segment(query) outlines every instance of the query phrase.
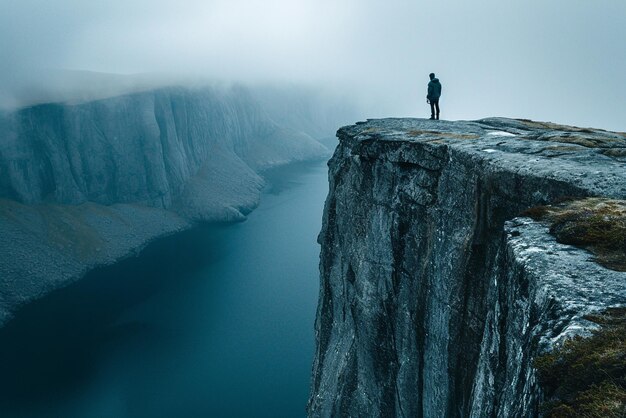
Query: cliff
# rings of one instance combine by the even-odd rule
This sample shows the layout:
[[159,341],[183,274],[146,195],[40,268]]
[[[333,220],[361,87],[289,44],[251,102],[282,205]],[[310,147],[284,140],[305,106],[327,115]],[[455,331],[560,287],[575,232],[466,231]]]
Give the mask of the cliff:
[[[199,221],[240,221],[257,205],[263,181],[258,174],[261,170],[280,164],[326,156],[330,152],[303,129],[299,130],[277,123],[260,101],[261,94],[240,86],[228,88],[165,88],[75,104],[43,104],[0,114],[0,289],[0,325],[22,304],[80,277],[94,267],[112,263],[120,258],[138,251],[152,239],[187,228]],[[295,110],[308,99],[299,97],[290,106]],[[308,126],[317,126],[314,120]]]
[[626,134],[527,121],[494,118],[470,122],[455,122],[402,119],[371,120],[338,130],[339,144],[329,164],[330,191],[325,205],[323,227],[318,239],[322,247],[320,265],[321,283],[316,325],[317,345],[313,368],[312,389],[308,410],[310,416],[501,417],[535,417],[542,394],[532,362],[540,354],[550,351],[570,335],[588,335],[595,326],[585,315],[613,306],[626,306],[626,272],[620,270],[626,251],[618,246],[610,257],[583,239],[573,243],[561,239],[550,222],[521,215],[568,198],[591,215],[610,205],[624,206],[626,195]]

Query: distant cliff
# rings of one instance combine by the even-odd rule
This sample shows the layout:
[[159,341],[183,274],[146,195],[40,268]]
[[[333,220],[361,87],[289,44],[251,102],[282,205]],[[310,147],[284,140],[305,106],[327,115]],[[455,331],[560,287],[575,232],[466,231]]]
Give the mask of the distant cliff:
[[[292,97],[293,101],[266,109],[273,101],[263,92],[256,92],[240,86],[228,88],[165,88],[77,104],[41,104],[0,115],[0,293],[0,325],[17,306],[81,276],[95,266],[108,264],[141,248],[152,239],[186,228],[198,221],[241,221],[257,204],[263,184],[258,171],[277,165],[325,156],[330,152],[312,136],[333,127],[319,126],[317,113],[306,119],[312,105],[307,97]],[[299,117],[309,121],[301,129],[277,122],[277,107],[305,113]]]
[[[602,208],[625,207],[626,189],[626,134],[527,121],[492,118],[473,122],[454,122],[407,119],[374,120],[343,128],[338,133],[340,143],[329,164],[330,191],[326,203],[321,234],[321,286],[316,325],[317,348],[314,362],[309,415],[315,417],[339,416],[402,417],[536,417],[542,394],[532,362],[539,354],[550,350],[567,336],[587,333],[595,326],[583,316],[613,306],[626,306],[626,272],[607,268],[623,265],[626,248],[608,254],[594,253],[568,244],[572,241],[592,251],[598,249],[583,239],[586,224],[574,231],[574,240],[566,241],[551,233],[550,223],[521,215],[557,211],[543,206],[567,199],[576,203],[586,219],[612,220]],[[605,198],[587,200],[591,195]]]

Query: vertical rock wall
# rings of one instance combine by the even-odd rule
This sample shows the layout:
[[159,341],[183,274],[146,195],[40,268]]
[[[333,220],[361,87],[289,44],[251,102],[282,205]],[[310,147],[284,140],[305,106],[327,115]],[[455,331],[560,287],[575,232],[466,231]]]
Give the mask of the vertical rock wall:
[[291,161],[324,155],[324,148],[307,134],[281,127],[272,121],[259,104],[245,88],[191,90],[179,88],[169,88],[133,94],[75,105],[47,104],[25,108],[0,118],[0,197],[8,197],[24,203],[54,202],[76,204],[88,201],[108,205],[115,203],[138,202],[151,206],[169,208],[190,178],[209,162],[215,164],[220,162],[214,156],[242,162],[254,170]]
[[[570,171],[561,173],[553,164],[551,144],[529,138],[540,130],[518,121],[495,119],[478,123],[407,120],[379,120],[344,128],[337,133],[341,142],[329,164],[330,189],[319,240],[322,246],[320,295],[316,325],[317,339],[309,412],[311,416],[395,416],[420,417],[467,416],[532,416],[536,411],[537,390],[531,365],[542,338],[561,320],[561,335],[583,310],[567,311],[568,302],[556,303],[541,278],[555,266],[543,264],[543,274],[520,255],[525,244],[512,248],[512,236],[525,242],[519,228],[505,231],[504,224],[527,208],[566,196],[584,196],[597,193],[625,196],[626,173],[622,172],[609,184],[587,165],[576,162],[584,154],[591,154],[609,170],[621,162],[575,145],[559,163]],[[603,303],[626,303],[624,287],[617,287],[613,298],[605,298]],[[537,224],[542,244],[550,243],[550,235]],[[606,270],[593,263],[597,277],[606,278]],[[586,181],[574,181],[581,175]]]

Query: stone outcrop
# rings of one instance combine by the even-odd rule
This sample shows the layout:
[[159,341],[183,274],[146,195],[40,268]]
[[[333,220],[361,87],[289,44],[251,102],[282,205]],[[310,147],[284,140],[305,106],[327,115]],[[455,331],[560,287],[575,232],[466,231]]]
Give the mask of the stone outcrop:
[[586,334],[594,325],[583,318],[586,313],[626,304],[626,272],[610,270],[595,262],[592,252],[557,242],[546,224],[520,215],[527,209],[569,198],[597,196],[613,199],[626,199],[626,134],[521,120],[494,118],[470,122],[454,122],[407,119],[371,120],[338,130],[339,144],[329,164],[330,189],[319,239],[321,246],[321,283],[316,325],[317,344],[308,412],[310,416],[489,417],[535,417],[541,395],[532,360],[571,334]]
[[[305,128],[298,130],[274,121],[279,113],[273,108],[271,117],[260,100],[263,94],[238,86],[229,88],[165,88],[76,104],[41,104],[0,115],[0,296],[0,326],[18,306],[82,276],[87,271],[138,251],[151,239],[188,228],[196,222],[240,221],[257,205],[263,182],[258,173],[264,169],[281,164],[326,156],[330,152]],[[299,108],[308,98],[295,96],[290,109],[303,112]],[[324,130],[312,119],[308,126]]]

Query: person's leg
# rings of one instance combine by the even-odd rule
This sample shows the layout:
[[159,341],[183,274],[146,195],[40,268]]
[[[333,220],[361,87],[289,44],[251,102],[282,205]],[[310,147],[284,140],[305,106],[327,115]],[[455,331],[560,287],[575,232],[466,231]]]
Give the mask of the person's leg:
[[434,119],[435,117],[435,105],[433,100],[430,101],[431,113],[431,119]]
[[436,112],[436,119],[439,120],[440,109],[439,106],[439,100],[438,98],[435,102]]

